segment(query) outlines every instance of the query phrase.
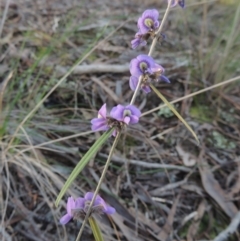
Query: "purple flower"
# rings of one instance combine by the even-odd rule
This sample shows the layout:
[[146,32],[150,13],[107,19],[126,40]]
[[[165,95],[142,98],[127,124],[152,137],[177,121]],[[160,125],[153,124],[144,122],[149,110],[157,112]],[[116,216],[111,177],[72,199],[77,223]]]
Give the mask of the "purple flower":
[[134,90],[136,89],[139,79],[140,76],[143,75],[141,86],[142,89],[147,93],[148,93],[152,90],[148,86],[151,81],[151,80],[160,81],[164,81],[168,83],[170,83],[170,82],[167,77],[163,75],[164,71],[164,68],[160,65],[156,63],[155,62],[153,58],[147,55],[140,55],[130,61],[130,72],[132,76],[130,78],[129,84],[131,89]]
[[156,67],[153,58],[147,55],[138,55],[137,57],[131,60],[130,65],[130,72],[132,76],[138,77],[145,74],[152,74],[153,72],[153,70],[152,69]]
[[134,124],[138,123],[139,119],[139,118],[141,114],[140,110],[136,107],[132,105],[129,105],[125,107],[119,104],[120,105],[118,105],[112,109],[110,113],[111,117],[112,117],[117,120],[123,122],[128,125],[129,124]]
[[147,39],[148,41],[149,37],[153,37],[155,36],[155,32],[158,28],[159,27],[159,23],[158,19],[159,15],[158,11],[155,9],[148,9],[150,10],[145,10],[142,15],[138,20],[138,27],[139,31],[136,33],[135,37],[136,38],[132,40],[131,43],[133,49],[137,48],[139,46],[143,46],[147,44]]
[[[138,84],[139,78],[135,77],[136,76],[131,76],[130,79],[129,83],[131,90],[135,91],[135,88],[136,90]],[[151,92],[151,88],[145,83],[142,83],[141,87],[144,92],[147,93]]]
[[[98,195],[97,195],[93,205],[92,208],[92,212],[97,212],[101,214],[105,213],[110,215],[115,213],[116,212],[115,208],[112,207],[107,205],[105,201]],[[89,210],[88,209],[90,202],[91,202],[94,195],[94,193],[92,192],[87,192],[84,197],[85,203],[84,209],[85,213]]]
[[60,223],[64,225],[70,221],[73,217],[72,209],[73,210],[79,208],[81,208],[84,204],[84,198],[77,198],[75,201],[73,197],[69,197],[67,203],[67,214],[66,214],[60,219]]
[[92,128],[93,131],[98,131],[103,130],[105,131],[109,129],[108,123],[107,114],[106,104],[104,104],[98,112],[98,118],[95,118],[91,120]]
[[[87,192],[84,197],[85,198],[77,198],[75,201],[73,197],[69,197],[67,203],[67,214],[66,214],[60,219],[60,223],[64,225],[66,224],[73,218],[77,219],[77,218],[82,216],[83,217],[85,216],[88,210],[90,204],[94,195],[95,194],[91,192]],[[91,214],[97,213],[98,214],[108,214],[110,215],[115,213],[116,212],[115,208],[112,207],[107,205],[103,199],[98,195],[97,195],[93,205],[92,207]]]
[[139,32],[137,34],[136,32],[135,39],[132,40],[131,43],[133,49],[135,49],[139,46],[145,46],[147,43],[145,39],[145,36],[143,35]]
[[145,10],[142,15],[138,20],[138,25],[139,31],[141,34],[145,34],[149,32],[153,32],[159,27],[159,23],[158,19],[159,15],[158,11],[155,9],[148,9],[150,10]]
[[168,0],[168,2],[171,1],[171,7],[175,7],[177,4],[183,8],[185,7],[185,0]]
[[119,105],[117,107],[113,107],[111,111],[109,116],[107,116],[107,112],[106,105],[105,103],[101,108],[98,113],[98,118],[95,118],[91,120],[92,128],[93,131],[98,131],[102,130],[106,131],[110,128],[114,128],[113,134],[111,135],[116,136],[117,132],[121,131],[124,128],[125,124],[134,124],[138,122],[140,117],[141,113],[137,108],[131,105],[129,105],[126,107]]

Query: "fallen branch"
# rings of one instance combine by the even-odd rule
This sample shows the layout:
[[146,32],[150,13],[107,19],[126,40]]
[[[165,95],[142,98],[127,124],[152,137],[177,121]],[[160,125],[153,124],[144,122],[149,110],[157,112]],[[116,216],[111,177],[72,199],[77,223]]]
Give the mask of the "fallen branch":
[[[117,155],[113,155],[112,160],[114,162],[121,163],[125,163],[127,162],[128,164],[135,165],[148,168],[158,168],[169,169],[173,169],[180,170],[185,172],[189,172],[192,170],[189,168],[185,167],[176,165],[166,164],[154,163],[146,162],[138,160],[135,160],[125,159],[122,157],[118,157]],[[108,156],[105,154],[100,153],[99,155],[106,158]]]
[[[80,65],[75,67],[73,71],[73,74],[77,74],[100,73],[121,73],[128,72],[129,70],[129,65],[123,65],[117,64],[119,65],[101,64],[92,64],[90,65]],[[62,74],[60,75],[66,74],[69,69],[69,68],[58,66],[56,66],[56,70],[58,74]]]

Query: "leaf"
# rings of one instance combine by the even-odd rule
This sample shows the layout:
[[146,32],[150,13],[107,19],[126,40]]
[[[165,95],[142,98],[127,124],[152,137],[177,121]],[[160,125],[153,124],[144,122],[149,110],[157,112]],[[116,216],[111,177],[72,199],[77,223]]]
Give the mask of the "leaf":
[[57,207],[61,199],[69,187],[76,178],[78,175],[88,163],[92,157],[106,141],[111,135],[113,131],[113,128],[106,132],[96,141],[82,158],[72,172],[65,183],[60,192],[55,202],[55,204]]
[[173,230],[173,226],[174,218],[175,215],[177,210],[177,206],[179,202],[180,194],[179,194],[175,200],[170,211],[166,220],[166,222],[162,229],[158,235],[159,240],[168,240],[168,238],[170,234]]
[[235,205],[232,201],[227,200],[227,196],[225,192],[221,187],[217,180],[215,179],[205,158],[202,154],[200,154],[199,161],[199,165],[198,167],[200,172],[202,183],[202,184],[205,190],[216,202],[231,219],[237,214],[238,210]]
[[[203,199],[199,205],[195,217],[194,215],[193,221],[188,229],[187,237],[187,241],[194,241],[196,237],[197,233],[200,228],[200,225],[204,214],[207,208],[207,205],[204,199]],[[202,225],[204,225],[204,222],[202,222]]]
[[179,155],[182,159],[183,162],[185,166],[190,167],[195,165],[197,161],[195,157],[190,153],[186,151],[179,145],[178,146],[177,144],[176,149]]
[[179,119],[186,127],[192,134],[198,143],[199,145],[199,142],[198,138],[196,134],[183,118],[175,109],[162,94],[151,84],[150,85],[150,86],[152,89],[158,96],[167,106]]
[[96,221],[93,217],[89,217],[88,221],[89,221],[94,237],[96,241],[104,241],[101,231]]

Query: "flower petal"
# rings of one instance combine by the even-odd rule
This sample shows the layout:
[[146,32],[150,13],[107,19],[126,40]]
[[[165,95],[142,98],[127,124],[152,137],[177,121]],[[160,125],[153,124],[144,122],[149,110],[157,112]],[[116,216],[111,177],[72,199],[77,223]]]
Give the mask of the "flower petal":
[[150,17],[157,20],[159,16],[159,14],[158,10],[154,9],[147,9],[149,10],[145,10],[143,14],[141,15],[146,18],[149,17]]
[[106,103],[100,108],[100,110],[98,112],[99,116],[106,119],[107,112]]
[[153,68],[152,66],[152,71],[155,72],[159,72],[163,73],[165,71],[163,67],[160,65],[156,63],[155,62]]
[[112,206],[107,206],[105,210],[104,211],[105,213],[110,215],[115,213],[116,212],[115,208],[111,207]]
[[151,92],[151,88],[150,87],[145,85],[145,86],[142,87],[142,90],[146,93],[147,93]]
[[85,200],[90,201],[91,201],[94,195],[94,193],[92,192],[87,192],[84,197]]
[[118,132],[115,128],[112,134],[112,136],[116,137],[116,136]]
[[180,5],[183,9],[185,6],[185,0],[178,0],[179,7]]
[[171,7],[175,7],[178,3],[178,0],[173,0],[175,1],[169,0],[168,1],[168,2],[173,1],[171,3]]
[[[159,25],[158,20],[159,14],[157,10],[155,9],[148,9],[150,10],[145,10],[141,17],[138,20],[138,24],[137,24],[139,29],[142,34],[146,34],[148,32],[152,30],[155,30],[155,26],[157,26]],[[151,23],[152,22],[151,26],[145,23],[148,22],[149,22],[149,19]]]
[[64,215],[60,220],[60,223],[63,225],[67,224],[72,218],[73,217],[68,214]]
[[141,112],[138,108],[133,105],[129,105],[125,107],[126,109],[131,111],[131,115],[136,115],[134,116],[140,117],[141,116]]
[[101,130],[105,131],[109,129],[108,125],[107,124],[107,120],[103,118],[95,118],[91,120],[92,127],[90,128],[94,131],[101,131]]
[[170,81],[166,76],[162,75],[160,76],[160,80],[165,82],[168,83],[172,83]]
[[132,40],[131,43],[132,49],[136,49],[140,44],[140,39],[138,38],[136,38]]
[[[152,72],[151,68],[152,69],[155,65],[155,63],[153,59],[153,58],[147,55],[138,55],[137,57],[131,60],[130,65],[130,72],[132,76],[139,77],[139,76],[144,74],[146,71],[148,72]],[[141,66],[143,65],[147,66],[144,68],[146,69],[144,73],[144,71]]]
[[139,122],[139,117],[138,117],[134,115],[133,114],[130,118],[130,124],[135,124]]
[[97,195],[95,200],[94,205],[99,206],[99,205],[103,206],[106,205],[105,201],[98,195]]
[[128,125],[131,119],[129,116],[127,116],[123,118],[125,119],[122,121]]
[[129,82],[129,83],[131,90],[135,91],[135,90],[137,87],[138,82],[138,78],[134,76],[131,76]]
[[135,58],[131,60],[130,65],[130,71],[131,75],[138,77],[144,73],[142,71],[139,67],[139,60],[136,58]]
[[113,107],[110,113],[110,116],[115,119],[119,121],[123,121],[124,115],[123,117],[124,108],[125,110],[124,106],[123,106],[119,104],[120,105],[118,105],[115,107]]
[[67,203],[67,214],[71,216],[71,210],[75,208],[75,201],[73,197],[69,197]]
[[84,209],[85,203],[85,199],[83,198],[77,198],[75,202],[75,209]]

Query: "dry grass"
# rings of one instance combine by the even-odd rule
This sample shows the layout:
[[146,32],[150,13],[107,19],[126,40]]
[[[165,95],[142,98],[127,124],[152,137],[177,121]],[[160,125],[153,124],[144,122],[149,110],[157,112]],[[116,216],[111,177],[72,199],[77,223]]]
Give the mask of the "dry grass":
[[[109,106],[128,103],[132,95],[128,85],[129,73],[125,66],[138,54],[149,52],[147,47],[135,51],[130,49],[130,42],[136,31],[136,18],[147,8],[165,9],[164,1],[143,1],[142,5],[136,5],[136,1],[74,1],[50,0],[46,2],[37,0],[33,3],[25,0],[12,2],[6,1],[0,5],[1,12],[0,47],[1,51],[0,62],[0,137],[1,152],[0,169],[0,199],[1,217],[0,234],[1,240],[25,241],[74,240],[82,223],[72,222],[64,228],[59,223],[59,219],[64,213],[65,199],[57,209],[54,205],[55,198],[73,168],[99,135],[91,132],[89,120],[96,115],[96,111],[105,101]],[[170,112],[160,106],[160,101],[154,93],[147,95],[140,93],[136,102],[144,114],[139,125],[129,128],[118,145],[100,194],[113,206],[117,208],[117,214],[111,218],[101,217],[101,228],[105,231],[105,240],[189,240],[211,240],[227,227],[239,210],[240,178],[239,152],[238,148],[240,141],[239,56],[240,33],[239,29],[240,5],[222,5],[215,1],[205,2],[195,0],[183,11],[178,8],[171,12],[164,32],[168,39],[157,46],[153,57],[166,68],[166,74],[171,80],[172,85],[160,84],[156,85],[168,99],[173,101],[181,114],[185,117],[197,133],[202,144],[198,147],[193,138]],[[67,194],[80,197],[87,191],[94,191],[113,141],[111,138],[81,174]],[[90,229],[86,228],[82,240],[93,240]],[[81,68],[73,71],[72,65],[91,66],[85,73]],[[239,240],[239,233],[235,233],[227,240]],[[4,16],[5,2],[10,3]],[[115,67],[105,71],[106,65]]]

